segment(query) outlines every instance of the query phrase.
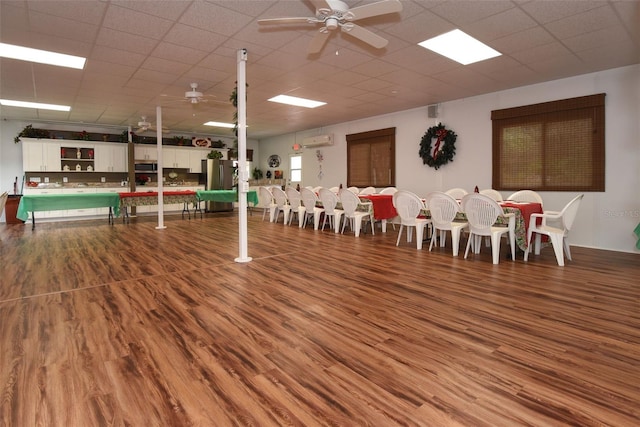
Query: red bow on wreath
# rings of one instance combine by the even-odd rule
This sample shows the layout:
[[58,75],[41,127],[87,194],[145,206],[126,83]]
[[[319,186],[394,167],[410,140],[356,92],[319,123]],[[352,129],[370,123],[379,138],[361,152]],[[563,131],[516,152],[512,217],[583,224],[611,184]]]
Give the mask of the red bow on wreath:
[[448,133],[449,132],[445,129],[438,129],[436,133],[437,138],[433,152],[432,156],[434,160],[436,159],[438,154],[441,143],[446,137]]

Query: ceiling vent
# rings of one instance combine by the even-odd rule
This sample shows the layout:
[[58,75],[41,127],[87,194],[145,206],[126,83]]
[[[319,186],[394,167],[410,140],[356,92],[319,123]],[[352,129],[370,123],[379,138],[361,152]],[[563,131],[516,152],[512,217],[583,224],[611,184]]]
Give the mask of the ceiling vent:
[[324,146],[329,146],[333,145],[333,134],[328,134],[324,135],[319,135],[311,137],[304,138],[302,141],[302,145],[307,148],[311,147]]

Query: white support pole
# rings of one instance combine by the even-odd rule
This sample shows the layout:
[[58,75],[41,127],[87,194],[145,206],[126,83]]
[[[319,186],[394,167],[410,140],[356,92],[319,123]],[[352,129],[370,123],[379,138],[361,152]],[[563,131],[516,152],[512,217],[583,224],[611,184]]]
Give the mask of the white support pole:
[[246,161],[246,73],[247,49],[240,49],[237,53],[237,74],[238,138],[238,191],[239,213],[239,255],[234,261],[241,263],[251,262],[252,258],[248,257],[247,218],[247,205],[248,177]]
[[157,172],[158,188],[158,224],[156,229],[165,229],[163,211],[164,213],[163,192],[163,169],[162,146],[162,111],[160,106],[156,106],[156,111],[157,155],[157,162],[158,168]]

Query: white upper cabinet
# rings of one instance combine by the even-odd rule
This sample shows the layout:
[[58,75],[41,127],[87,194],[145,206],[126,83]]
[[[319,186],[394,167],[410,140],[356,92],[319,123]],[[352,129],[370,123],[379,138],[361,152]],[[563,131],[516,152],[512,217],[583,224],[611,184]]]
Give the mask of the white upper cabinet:
[[23,153],[23,171],[48,171],[52,172],[61,171],[61,164],[60,143],[55,140],[43,139],[33,139],[21,138]]
[[150,145],[136,144],[134,149],[135,155],[135,161],[157,161],[157,145]]
[[186,148],[163,147],[163,168],[190,168],[190,163],[189,156],[192,149]]
[[117,143],[103,143],[95,145],[95,172],[127,172],[127,144]]

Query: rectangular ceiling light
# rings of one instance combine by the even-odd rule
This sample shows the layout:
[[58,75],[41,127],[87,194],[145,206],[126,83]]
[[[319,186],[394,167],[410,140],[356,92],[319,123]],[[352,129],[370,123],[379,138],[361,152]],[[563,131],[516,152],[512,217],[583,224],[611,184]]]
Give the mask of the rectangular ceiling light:
[[40,63],[64,67],[79,69],[83,69],[87,58],[36,49],[2,43],[0,43],[0,57],[10,58],[15,59]]
[[71,107],[70,106],[51,104],[38,103],[13,100],[0,99],[0,105],[11,106],[16,107],[38,109],[42,109],[60,111],[70,111]]
[[269,99],[269,101],[281,103],[289,105],[298,106],[308,108],[315,108],[326,104],[325,102],[315,101],[302,98],[295,97],[284,95],[279,95]]
[[421,46],[460,63],[466,65],[502,55],[502,54],[476,39],[457,29],[441,35],[418,43]]
[[221,122],[210,121],[203,124],[205,125],[215,127],[230,128],[234,128],[235,126],[234,124]]

